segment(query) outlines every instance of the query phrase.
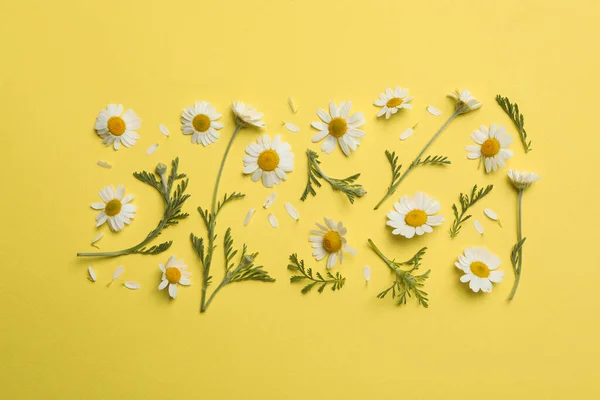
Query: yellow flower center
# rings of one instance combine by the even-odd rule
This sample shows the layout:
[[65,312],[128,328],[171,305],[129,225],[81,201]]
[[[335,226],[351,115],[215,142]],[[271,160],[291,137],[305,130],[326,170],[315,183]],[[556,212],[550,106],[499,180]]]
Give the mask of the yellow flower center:
[[427,214],[422,210],[416,209],[409,212],[409,213],[405,215],[405,220],[406,224],[412,227],[417,227],[421,226],[426,223],[427,219]]
[[402,104],[403,103],[403,99],[396,97],[394,97],[387,101],[386,106],[389,108],[393,108],[398,106]]
[[278,167],[280,160],[279,156],[277,152],[273,150],[265,150],[261,152],[258,158],[258,164],[260,168],[264,171],[273,171]]
[[166,269],[165,275],[167,280],[171,283],[178,283],[180,280],[181,276],[181,272],[178,268],[174,267],[170,267]]
[[111,116],[107,122],[107,127],[111,134],[116,136],[120,136],[125,132],[126,128],[126,124],[124,120],[120,117],[118,116]]
[[328,128],[329,134],[336,138],[342,137],[346,132],[347,130],[347,124],[345,119],[338,117],[332,119],[328,126]]
[[486,157],[492,157],[496,155],[500,150],[500,144],[498,140],[494,138],[489,138],[491,139],[488,139],[482,144],[481,149],[481,153]]
[[121,211],[122,205],[119,199],[114,199],[107,202],[105,208],[105,212],[107,216],[114,216],[118,214]]
[[335,231],[329,231],[324,234],[323,240],[323,246],[328,252],[333,253],[338,252],[342,247],[342,239],[339,233]]
[[490,270],[487,265],[481,262],[477,261],[476,261],[472,263],[471,262],[470,268],[472,273],[477,276],[481,278],[485,278],[489,277],[490,274]]
[[207,131],[210,127],[210,122],[211,122],[208,116],[203,114],[199,114],[194,117],[192,124],[194,128],[197,132],[203,132]]

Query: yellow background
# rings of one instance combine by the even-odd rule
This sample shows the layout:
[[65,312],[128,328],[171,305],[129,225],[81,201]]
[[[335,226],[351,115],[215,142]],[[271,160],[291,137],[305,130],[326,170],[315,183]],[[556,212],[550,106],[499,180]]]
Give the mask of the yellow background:
[[[599,398],[599,316],[597,231],[598,167],[598,53],[600,5],[597,1],[384,1],[372,2],[306,0],[200,1],[20,1],[2,3],[1,21],[0,128],[2,155],[0,321],[0,386],[6,399],[207,398],[211,399],[398,398]],[[247,242],[277,283],[241,283],[224,288],[205,314],[199,314],[200,270],[187,238],[190,232],[205,235],[196,206],[208,207],[217,168],[234,123],[228,108],[232,100],[245,100],[264,112],[269,134],[281,133],[296,153],[296,169],[276,191],[279,196],[271,210],[279,217],[280,229],[271,229],[261,205],[270,191],[241,174],[244,147],[259,135],[256,130],[244,130],[232,149],[221,190],[246,192],[247,199],[226,207],[219,222],[219,232],[231,225],[237,245]],[[139,208],[135,221],[122,232],[112,235],[104,225],[101,250],[119,249],[138,242],[159,220],[162,206],[156,193],[130,175],[177,156],[190,179],[189,219],[160,236],[175,241],[170,251],[159,256],[128,256],[115,259],[76,259],[76,251],[92,251],[95,212],[89,208],[102,186],[124,184]],[[446,168],[421,168],[409,175],[394,197],[423,190],[439,199],[447,222],[432,234],[410,241],[392,236],[384,221],[393,200],[373,212],[391,177],[383,150],[396,150],[406,165],[451,112],[453,103],[443,96],[455,88],[467,87],[485,107],[455,120],[429,152],[448,156],[454,163]],[[493,98],[500,92],[521,105],[534,150],[526,156],[516,136],[509,168],[534,170],[545,177],[524,195],[525,248],[522,284],[513,303],[505,301],[513,281],[509,255],[516,233],[516,195],[502,171],[487,176],[465,157],[470,133],[481,124],[499,123],[516,132]],[[347,159],[339,150],[321,157],[325,171],[339,177],[358,172],[369,194],[352,205],[325,185],[314,199],[298,201],[306,180],[305,148],[319,149],[309,124],[329,101],[353,100],[353,110],[366,112],[366,137],[357,152]],[[296,252],[318,271],[325,268],[311,257],[307,231],[325,215],[345,222],[350,243],[360,252],[338,269],[349,279],[342,292],[302,295],[286,269],[288,254]],[[426,287],[432,301],[429,309],[374,298],[392,279],[386,267],[365,244],[370,236],[388,256],[406,260],[421,246],[429,247],[422,267],[433,270]],[[470,293],[453,264],[464,247],[483,244],[502,258],[506,278],[488,295]],[[104,146],[93,130],[95,116],[109,103],[122,103],[143,118],[137,146],[116,152]],[[224,114],[222,140],[206,149],[180,133],[179,114],[195,100],[209,100]],[[468,222],[458,237],[450,240],[451,204],[474,184],[495,184],[494,191],[471,211],[487,228],[482,238]],[[194,274],[192,287],[182,288],[176,301],[156,289],[160,276],[159,267],[172,253],[184,258]],[[376,119],[373,101],[384,88],[397,85],[410,88],[414,107],[387,121]],[[296,204],[302,219],[296,224],[283,210],[285,200]],[[503,229],[483,217],[483,207],[493,208],[502,218]],[[126,266],[123,277],[109,288],[105,285],[116,266]],[[398,141],[399,133],[419,121],[415,135],[405,142]],[[302,127],[299,135],[284,131],[281,121],[291,121]],[[120,285],[126,280],[140,281],[143,289],[133,293]],[[250,227],[241,226],[247,209],[258,208]],[[219,247],[212,271],[220,280],[222,255]],[[372,281],[366,286],[361,272],[365,264],[372,266]],[[98,283],[85,279],[88,264],[96,268]],[[287,97],[292,95],[300,110],[295,116],[288,109]],[[424,110],[430,103],[443,111],[439,119]],[[166,139],[158,131],[158,123],[167,124],[172,136]],[[98,159],[114,164],[110,171],[94,165]],[[161,144],[154,156],[144,154],[151,143]]]

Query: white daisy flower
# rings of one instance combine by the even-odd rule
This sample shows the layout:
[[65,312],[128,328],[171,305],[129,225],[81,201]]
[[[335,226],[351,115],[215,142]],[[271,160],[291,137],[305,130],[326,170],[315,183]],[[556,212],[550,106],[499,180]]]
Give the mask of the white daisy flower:
[[257,139],[256,143],[250,143],[245,150],[247,154],[243,160],[244,167],[243,174],[252,174],[252,180],[256,182],[262,178],[263,186],[270,188],[282,181],[287,179],[287,172],[293,171],[294,165],[294,155],[291,151],[291,146],[287,143],[281,141],[281,135],[276,135],[272,141],[269,136],[265,134]]
[[108,186],[100,190],[98,193],[103,202],[92,203],[91,207],[96,210],[101,210],[96,217],[96,228],[108,221],[109,228],[113,231],[119,231],[123,229],[125,224],[130,224],[131,219],[135,217],[136,206],[130,203],[134,198],[133,194],[125,196],[125,189],[122,185],[118,185],[115,191],[112,186]]
[[381,117],[385,114],[387,120],[391,115],[395,114],[403,108],[408,109],[412,108],[410,102],[413,98],[412,96],[408,96],[408,89],[403,89],[397,86],[394,90],[387,88],[384,93],[380,94],[378,99],[374,101],[374,105],[378,106],[383,108],[377,113],[377,117]]
[[349,116],[352,104],[350,100],[347,102],[341,102],[338,108],[333,101],[329,103],[329,114],[325,111],[321,109],[317,110],[317,114],[322,121],[310,123],[313,127],[321,132],[313,136],[312,141],[314,143],[318,142],[325,138],[320,150],[330,154],[336,146],[337,141],[346,156],[350,155],[352,151],[356,151],[361,139],[366,133],[358,128],[365,124],[366,121],[362,112],[357,112]]
[[454,92],[448,94],[447,96],[456,100],[456,104],[455,108],[458,114],[462,114],[478,109],[483,105],[478,100],[474,98],[468,90],[464,89],[460,92],[457,88]]
[[216,142],[220,136],[217,130],[223,128],[223,123],[216,121],[221,117],[221,113],[217,113],[216,108],[209,103],[205,101],[200,102],[196,100],[195,105],[185,108],[181,116],[181,129],[184,135],[192,135],[192,143],[198,144],[202,143],[205,147]]
[[232,111],[236,117],[237,121],[243,125],[249,125],[261,128],[265,128],[265,123],[260,119],[263,117],[263,113],[258,112],[257,110],[250,105],[246,105],[244,102],[232,102]]
[[121,143],[126,147],[133,146],[140,137],[135,131],[141,127],[141,120],[133,110],[129,109],[123,113],[123,105],[108,104],[106,110],[101,110],[97,117],[95,125],[95,129],[98,135],[103,139],[103,143],[108,146],[112,144],[115,150],[119,149]]
[[513,151],[507,148],[513,141],[512,135],[506,133],[506,128],[495,124],[491,124],[489,129],[483,125],[472,133],[471,138],[478,144],[467,146],[466,149],[469,152],[468,159],[480,159],[484,162],[486,174],[495,170],[505,167],[505,162],[513,156]]
[[336,224],[331,218],[324,217],[325,225],[315,223],[319,230],[311,230],[312,235],[309,239],[313,248],[313,255],[318,261],[328,256],[327,263],[327,268],[330,269],[334,267],[338,259],[342,265],[343,259],[343,251],[356,255],[356,250],[349,246],[345,237],[347,230],[343,225],[341,221]]
[[464,254],[458,256],[459,261],[455,263],[456,267],[465,273],[460,279],[461,283],[470,282],[469,287],[475,292],[481,291],[484,292],[492,292],[492,282],[497,283],[502,281],[505,273],[496,269],[502,264],[500,258],[490,252],[486,248],[480,247],[471,247],[464,250]]
[[191,285],[191,281],[189,279],[192,274],[187,271],[187,265],[184,264],[184,259],[176,260],[176,256],[171,256],[165,265],[159,264],[159,269],[163,272],[161,282],[158,287],[158,290],[162,290],[168,286],[168,290],[170,298],[175,298],[177,294],[177,286],[178,284],[186,286]]
[[439,211],[441,207],[440,203],[431,198],[426,193],[417,192],[414,197],[406,196],[401,197],[399,201],[394,204],[394,210],[387,214],[388,219],[387,225],[394,228],[392,234],[397,235],[401,235],[409,239],[416,235],[422,235],[433,231],[432,227],[441,225],[445,220],[443,216],[434,215]]
[[534,183],[541,179],[541,176],[533,172],[520,171],[514,170],[509,170],[507,174],[515,187],[520,190],[526,189]]

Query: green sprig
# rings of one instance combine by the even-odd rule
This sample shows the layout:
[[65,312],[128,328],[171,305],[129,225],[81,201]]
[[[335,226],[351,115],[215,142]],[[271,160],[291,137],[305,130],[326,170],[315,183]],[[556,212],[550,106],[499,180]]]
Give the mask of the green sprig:
[[500,95],[496,95],[496,100],[497,102],[503,110],[510,118],[518,130],[521,141],[526,154],[527,153],[532,150],[531,145],[531,141],[528,141],[527,133],[524,127],[524,116],[520,113],[518,104],[514,103],[511,103],[508,97],[504,97]]
[[326,273],[326,277],[323,277],[321,273],[317,272],[313,275],[313,272],[311,268],[305,268],[304,260],[299,260],[296,253],[289,256],[289,260],[290,262],[287,267],[289,270],[300,273],[302,275],[295,275],[290,278],[291,283],[308,280],[313,281],[302,288],[301,292],[304,294],[308,293],[315,285],[319,285],[318,290],[317,288],[318,293],[322,293],[327,285],[331,285],[331,290],[334,291],[341,289],[344,285],[346,280],[338,271],[335,275],[328,271]]
[[[167,167],[163,164],[159,164],[156,169],[155,173],[150,173],[146,171],[136,172],[133,174],[136,179],[149,185],[159,192],[164,202],[164,210],[163,217],[159,222],[156,228],[149,233],[143,241],[129,248],[117,251],[109,252],[83,253],[76,253],[80,257],[114,257],[131,254],[135,254],[152,255],[162,253],[171,247],[172,241],[164,242],[150,247],[146,247],[149,243],[161,234],[162,230],[178,224],[180,220],[187,218],[189,214],[181,212],[181,210],[185,202],[191,195],[185,194],[189,181],[184,174],[178,173],[179,159],[175,158],[172,162],[171,171],[167,178],[166,173]],[[176,181],[181,180],[175,187],[174,191],[173,189]],[[157,175],[161,180],[157,179]]]
[[470,196],[462,193],[459,196],[459,201],[461,209],[460,214],[455,203],[452,206],[454,217],[454,221],[449,233],[452,238],[456,237],[459,233],[463,223],[472,217],[472,215],[465,215],[468,209],[477,203],[481,199],[491,192],[493,185],[489,185],[485,188],[479,189],[475,184],[472,190]]

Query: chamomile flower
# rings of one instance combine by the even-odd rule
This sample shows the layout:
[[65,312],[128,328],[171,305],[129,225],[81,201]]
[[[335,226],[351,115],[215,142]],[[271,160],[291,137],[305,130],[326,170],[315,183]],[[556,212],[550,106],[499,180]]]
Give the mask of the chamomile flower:
[[387,214],[388,219],[387,224],[393,228],[392,234],[397,235],[401,235],[409,239],[417,235],[422,235],[433,231],[432,227],[441,225],[445,220],[443,216],[434,215],[440,210],[440,203],[431,198],[426,193],[417,192],[414,197],[406,196],[401,197],[399,201],[394,204],[394,210]]
[[463,114],[477,109],[481,107],[482,103],[475,99],[472,95],[468,90],[464,89],[460,91],[457,89],[453,92],[448,94],[447,96],[454,99],[456,102],[455,111],[459,114]]
[[141,124],[141,120],[133,110],[129,109],[123,113],[123,106],[120,104],[108,104],[106,110],[101,110],[97,117],[95,125],[95,129],[98,135],[103,139],[103,143],[107,146],[112,144],[115,150],[118,150],[121,144],[126,147],[134,146],[140,137],[135,130],[140,128]]
[[507,148],[513,141],[512,136],[506,133],[506,127],[491,124],[489,129],[483,125],[472,133],[471,137],[477,144],[466,147],[469,159],[481,159],[484,163],[486,173],[498,170],[498,168],[503,168],[506,164],[505,162],[513,156],[513,151]]
[[312,122],[311,125],[320,132],[313,136],[312,141],[314,143],[318,142],[325,138],[320,150],[330,154],[336,146],[337,142],[345,155],[349,156],[352,151],[356,151],[361,139],[366,133],[358,128],[365,124],[364,116],[362,112],[357,112],[349,116],[352,104],[350,100],[347,102],[341,102],[338,108],[333,101],[329,103],[329,114],[325,111],[321,109],[317,110],[317,114],[322,121]]
[[291,146],[287,143],[281,141],[281,135],[276,135],[271,142],[270,136],[265,134],[257,139],[256,143],[250,143],[245,150],[247,154],[243,160],[244,167],[243,174],[252,174],[251,179],[256,182],[261,179],[264,186],[270,188],[282,181],[287,179],[287,172],[291,172],[294,167],[294,155],[291,151]]
[[184,135],[192,135],[192,143],[198,144],[202,143],[205,147],[216,142],[220,136],[217,130],[223,128],[223,124],[217,121],[222,115],[216,111],[214,106],[205,101],[200,102],[196,100],[195,104],[184,109],[181,116],[181,130]]
[[459,269],[464,272],[460,279],[461,283],[469,282],[470,289],[474,292],[482,291],[483,292],[492,292],[492,283],[497,283],[502,281],[505,273],[496,269],[502,264],[500,258],[490,252],[486,248],[480,247],[471,247],[464,250],[464,254],[459,255],[458,260],[454,265]]
[[533,172],[520,171],[514,170],[509,170],[507,174],[509,178],[513,184],[517,189],[522,190],[529,188],[532,184],[538,181],[542,177],[537,174]]
[[134,198],[133,194],[125,196],[125,189],[122,185],[118,185],[115,191],[112,186],[108,186],[100,190],[98,193],[102,200],[102,202],[91,203],[91,207],[96,210],[100,210],[96,217],[96,226],[98,227],[108,221],[108,225],[112,231],[119,231],[123,229],[126,224],[130,224],[131,219],[135,217],[136,206],[130,203]]
[[258,112],[255,108],[250,105],[247,105],[243,102],[236,101],[232,103],[232,110],[239,124],[241,124],[244,126],[250,125],[255,127],[264,128],[266,124],[260,119],[263,117],[263,113]]
[[412,96],[408,96],[408,89],[403,89],[397,86],[394,90],[387,88],[384,93],[380,94],[378,99],[374,101],[374,105],[381,107],[383,108],[377,113],[377,117],[381,117],[385,114],[386,119],[389,119],[391,115],[395,114],[403,108],[408,109],[412,108],[410,102],[413,98]]
[[313,254],[318,262],[327,256],[327,268],[330,269],[334,267],[338,259],[342,265],[343,259],[343,251],[355,255],[357,254],[356,250],[349,246],[345,237],[347,231],[342,222],[335,223],[332,219],[325,217],[324,219],[325,225],[316,223],[318,230],[314,229],[310,231],[313,235],[309,239],[313,248]]
[[187,265],[185,265],[183,259],[177,261],[176,256],[171,256],[165,265],[159,263],[159,267],[163,274],[162,275],[161,282],[158,287],[158,290],[162,290],[168,286],[168,290],[170,298],[175,298],[177,295],[177,285],[182,285],[186,286],[191,285],[191,281],[189,279],[192,274],[187,271]]

